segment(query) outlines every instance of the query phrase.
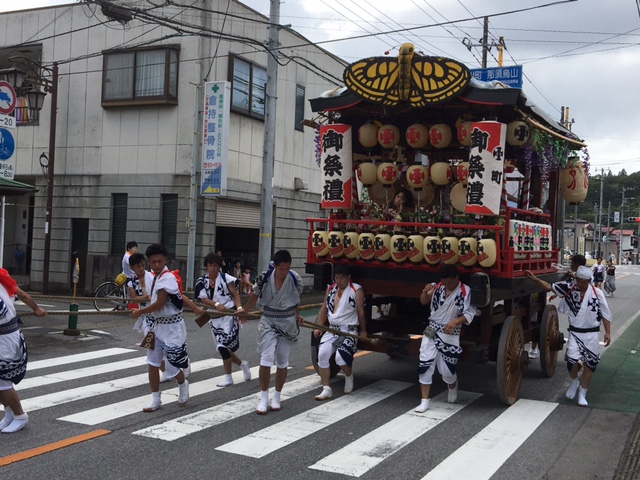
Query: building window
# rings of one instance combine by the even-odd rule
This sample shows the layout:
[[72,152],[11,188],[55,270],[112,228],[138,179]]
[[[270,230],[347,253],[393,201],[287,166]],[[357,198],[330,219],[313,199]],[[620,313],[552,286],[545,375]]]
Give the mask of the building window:
[[127,215],[128,193],[114,193],[112,197],[111,234],[111,254],[122,254],[125,249],[127,240],[126,236],[127,232]]
[[170,258],[175,258],[176,252],[177,225],[178,217],[178,194],[161,194],[161,244],[166,248]]
[[266,93],[267,75],[266,70],[251,63],[236,57],[230,56],[231,65],[229,71],[232,72],[232,107],[234,111],[260,118],[264,118],[265,112]]
[[119,51],[104,54],[103,71],[102,107],[117,107],[133,105],[146,105],[177,104],[178,60],[178,50],[175,46],[168,48],[161,48]]
[[296,85],[295,113],[295,119],[294,128],[299,131],[303,131],[303,127],[302,122],[304,119],[304,113],[305,91],[305,87],[301,85]]

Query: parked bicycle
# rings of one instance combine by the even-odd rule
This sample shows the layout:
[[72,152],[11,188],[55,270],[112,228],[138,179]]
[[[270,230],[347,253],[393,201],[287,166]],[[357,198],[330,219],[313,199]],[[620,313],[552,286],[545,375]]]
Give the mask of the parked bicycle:
[[124,273],[120,273],[113,281],[108,281],[101,284],[96,288],[95,295],[94,305],[97,311],[107,311],[126,310],[128,305],[128,293],[126,285],[127,281],[127,277]]

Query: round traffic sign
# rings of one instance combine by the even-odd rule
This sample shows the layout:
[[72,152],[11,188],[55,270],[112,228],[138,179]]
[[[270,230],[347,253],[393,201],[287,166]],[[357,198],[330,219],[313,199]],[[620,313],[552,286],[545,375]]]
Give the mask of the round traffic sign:
[[9,129],[0,128],[0,161],[4,161],[10,159],[14,153],[15,149],[15,142],[14,138],[12,134]]
[[0,81],[0,113],[5,115],[11,114],[14,110],[16,105],[17,97],[16,93],[12,85],[5,81]]

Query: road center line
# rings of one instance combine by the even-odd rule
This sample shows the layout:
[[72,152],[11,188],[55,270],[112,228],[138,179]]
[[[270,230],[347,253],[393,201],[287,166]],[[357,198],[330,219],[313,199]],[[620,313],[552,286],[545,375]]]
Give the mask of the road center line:
[[5,466],[41,455],[73,445],[106,435],[112,432],[108,430],[101,429],[90,432],[55,442],[38,447],[11,455],[0,458],[0,466]]

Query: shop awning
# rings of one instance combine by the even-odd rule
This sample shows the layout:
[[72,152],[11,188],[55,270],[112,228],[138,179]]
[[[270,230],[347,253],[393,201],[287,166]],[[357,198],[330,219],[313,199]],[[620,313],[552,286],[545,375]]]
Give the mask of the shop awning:
[[32,192],[36,192],[37,190],[35,186],[12,180],[4,179],[0,178],[0,195],[5,195],[9,196],[16,195],[21,195]]

